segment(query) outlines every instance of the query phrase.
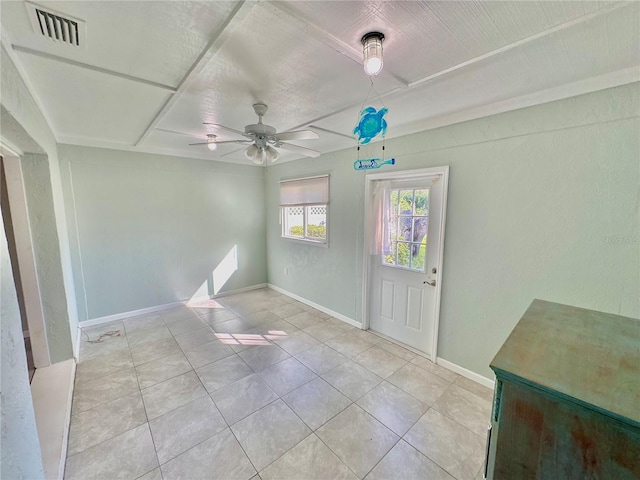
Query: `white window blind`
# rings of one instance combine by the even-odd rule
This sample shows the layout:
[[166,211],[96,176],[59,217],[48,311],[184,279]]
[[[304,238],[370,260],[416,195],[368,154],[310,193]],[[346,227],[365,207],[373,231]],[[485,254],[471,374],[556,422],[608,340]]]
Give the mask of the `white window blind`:
[[321,176],[280,182],[280,206],[309,205],[324,205],[329,203],[329,175]]

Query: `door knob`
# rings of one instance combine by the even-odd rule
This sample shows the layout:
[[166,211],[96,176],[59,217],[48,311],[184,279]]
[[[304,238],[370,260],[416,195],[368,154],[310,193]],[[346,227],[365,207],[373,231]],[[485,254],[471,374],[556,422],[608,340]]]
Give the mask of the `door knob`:
[[423,283],[424,284],[431,285],[429,286],[435,287],[436,285],[436,280],[428,281],[425,280]]

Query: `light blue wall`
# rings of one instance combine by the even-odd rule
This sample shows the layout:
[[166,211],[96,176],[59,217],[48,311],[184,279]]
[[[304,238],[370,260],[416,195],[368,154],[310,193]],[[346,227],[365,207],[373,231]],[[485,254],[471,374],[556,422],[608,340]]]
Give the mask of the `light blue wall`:
[[74,266],[80,319],[92,319],[187,300],[195,293],[235,245],[238,253],[238,268],[219,293],[265,283],[267,279],[266,260],[264,194],[264,169],[211,161],[95,148],[59,145],[59,154],[63,167],[68,218],[76,219],[70,231],[73,244],[77,246],[74,252]]
[[[492,377],[488,364],[532,299],[537,298],[640,318],[640,199],[639,84],[633,84],[454,125],[387,141],[387,156],[397,158],[396,170],[450,165],[450,171],[438,356],[487,377]],[[269,282],[359,321],[361,316],[361,261],[363,249],[364,174],[352,170],[355,149],[267,168],[267,225]],[[278,184],[279,180],[330,172],[330,247],[326,249],[281,240],[278,219]],[[361,154],[362,158],[379,153],[375,144]]]
[[[266,184],[268,265],[270,283],[325,307],[359,321],[361,285],[363,229],[363,208],[364,204],[362,174],[353,170],[353,153],[343,152],[323,155],[315,159],[299,160],[267,168]],[[329,238],[327,248],[321,246],[304,244],[297,241],[280,238],[281,227],[279,223],[279,180],[314,176],[328,173],[330,177]],[[283,274],[286,267],[289,274]]]

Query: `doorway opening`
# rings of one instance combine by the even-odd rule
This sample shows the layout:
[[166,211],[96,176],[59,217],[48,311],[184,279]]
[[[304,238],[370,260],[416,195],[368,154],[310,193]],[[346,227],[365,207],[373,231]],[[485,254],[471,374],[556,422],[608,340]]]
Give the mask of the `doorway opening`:
[[50,365],[48,344],[44,322],[44,315],[42,307],[30,227],[21,165],[19,156],[11,151],[4,145],[0,145],[0,176],[1,188],[0,203],[18,300],[29,373],[29,383],[33,379],[36,369]]
[[25,305],[25,301],[23,293],[22,282],[18,265],[16,238],[12,218],[12,213],[9,207],[9,199],[7,187],[7,181],[5,169],[5,160],[4,156],[0,155],[0,208],[2,209],[3,227],[5,232],[12,269],[16,291],[20,316],[26,355],[29,379],[30,384],[35,373],[35,368]]
[[424,355],[435,361],[437,350],[447,192],[448,188],[448,166],[423,169],[367,175],[365,187],[365,251],[363,265],[363,326],[419,351]]

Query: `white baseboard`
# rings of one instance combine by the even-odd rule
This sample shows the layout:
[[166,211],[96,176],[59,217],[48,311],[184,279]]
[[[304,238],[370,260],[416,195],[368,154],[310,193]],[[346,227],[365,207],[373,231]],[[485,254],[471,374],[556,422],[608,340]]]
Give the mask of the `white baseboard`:
[[417,349],[401,342],[393,338],[381,333],[371,329],[367,330],[373,334],[391,343],[393,343],[403,348],[423,357],[433,362],[431,355]]
[[[277,292],[299,301],[314,308],[330,315],[358,328],[362,328],[362,324],[346,316],[315,303],[272,284],[268,284],[268,288],[272,289]],[[489,379],[458,365],[439,357],[438,356],[435,363],[458,374],[489,388],[493,389],[495,382]],[[403,344],[400,345],[416,353],[428,357],[427,355]],[[394,343],[398,343],[392,339],[376,332],[371,332]]]
[[192,298],[185,302],[186,305],[195,304],[208,301],[208,300],[220,298],[231,295],[245,292],[268,287],[267,286],[267,282],[250,286],[232,290],[223,292],[213,295],[205,295],[198,297]]
[[465,368],[444,359],[438,356],[435,363],[439,365],[458,374],[476,382],[491,389],[494,389],[495,381],[478,374]]
[[[495,382],[489,379],[467,369],[444,359],[438,357],[435,363],[447,369],[489,388],[493,389]],[[421,356],[433,361],[431,356],[408,345],[402,343],[388,336],[372,330],[368,330],[372,333],[388,341],[396,344]]]
[[65,420],[65,424],[63,442],[63,449],[61,455],[61,459],[58,479],[63,480],[65,471],[68,448],[68,438],[71,420],[72,406],[76,372],[77,368],[77,362],[74,357],[70,377],[71,388],[69,390],[67,402],[67,412]]
[[235,294],[241,293],[249,291],[268,287],[268,283],[262,283],[251,286],[245,287],[224,292],[211,296],[213,299]]
[[285,295],[307,305],[343,321],[353,326],[358,328],[362,328],[362,324],[344,315],[329,309],[321,305],[315,303],[272,284],[268,284],[268,288],[272,289],[277,292]]
[[84,328],[95,326],[131,317],[162,311],[184,305],[185,302],[179,301],[181,302],[175,302],[158,306],[151,307],[105,316],[79,322],[79,328],[83,329]]
[[78,327],[81,329],[99,325],[131,317],[154,313],[174,308],[185,305],[188,303],[208,300],[211,298],[218,298],[230,295],[267,287],[267,283],[263,283],[222,293],[211,297],[207,296],[204,296],[189,300],[174,302],[157,306],[151,307],[100,317],[79,322]]
[[207,295],[203,296],[197,297],[194,298],[191,298],[187,301],[184,303],[187,305],[194,303],[203,302],[207,301],[211,299],[211,296]]
[[74,352],[73,352],[76,363],[78,363],[80,358],[81,336],[81,328],[79,325],[76,330],[76,341],[74,345]]

